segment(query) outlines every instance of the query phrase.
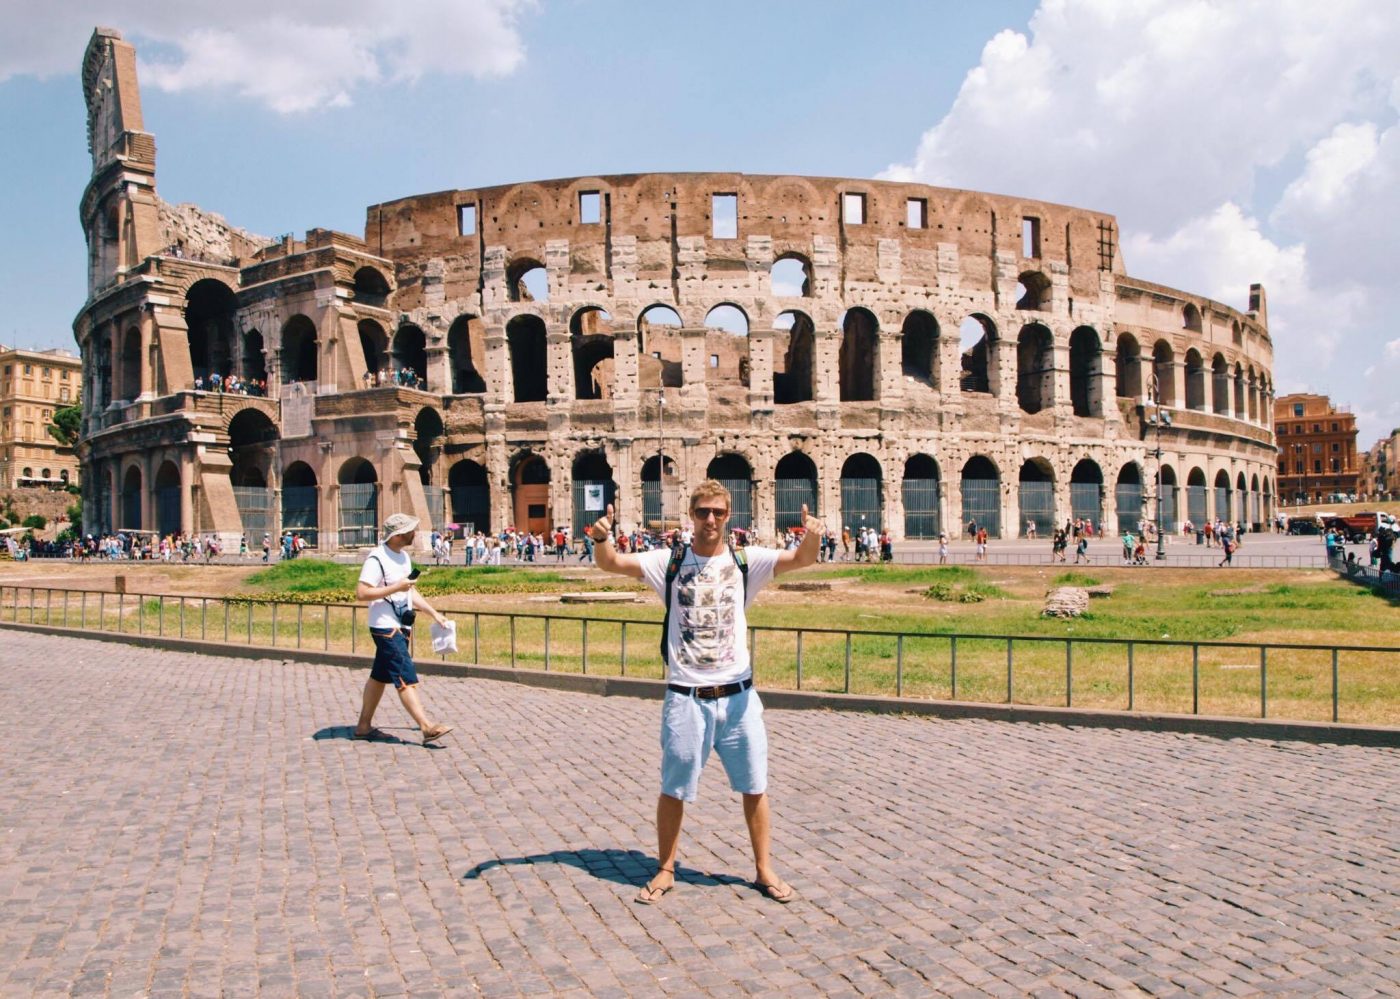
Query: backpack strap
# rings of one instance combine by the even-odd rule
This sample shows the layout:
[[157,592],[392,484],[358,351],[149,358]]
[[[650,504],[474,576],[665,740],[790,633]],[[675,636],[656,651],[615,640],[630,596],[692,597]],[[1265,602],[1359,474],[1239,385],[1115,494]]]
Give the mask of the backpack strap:
[[747,601],[748,583],[748,567],[745,548],[741,546],[737,548],[731,541],[728,546],[731,555],[738,567],[740,571],[743,587],[743,595],[745,602]]
[[671,601],[674,583],[683,564],[689,546],[680,541],[677,535],[666,570],[665,585],[664,613],[660,641],[660,651],[663,664],[669,665],[668,654],[669,625],[671,614]]

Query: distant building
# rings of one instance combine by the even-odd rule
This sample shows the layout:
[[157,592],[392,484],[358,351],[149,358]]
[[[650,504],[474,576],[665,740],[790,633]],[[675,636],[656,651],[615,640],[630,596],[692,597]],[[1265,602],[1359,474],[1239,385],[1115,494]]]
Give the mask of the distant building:
[[0,346],[0,488],[33,487],[59,487],[78,482],[79,460],[73,448],[60,444],[48,431],[55,410],[78,403],[81,380],[81,359],[74,353],[64,349],[33,350]]
[[1274,409],[1278,454],[1278,484],[1280,501],[1296,503],[1323,503],[1339,501],[1338,497],[1358,495],[1361,491],[1361,466],[1357,453],[1355,416],[1344,408],[1335,408],[1326,395],[1290,394],[1275,398]]
[[1400,428],[1392,430],[1389,436],[1378,440],[1363,456],[1361,491],[1368,498],[1390,499],[1400,494]]

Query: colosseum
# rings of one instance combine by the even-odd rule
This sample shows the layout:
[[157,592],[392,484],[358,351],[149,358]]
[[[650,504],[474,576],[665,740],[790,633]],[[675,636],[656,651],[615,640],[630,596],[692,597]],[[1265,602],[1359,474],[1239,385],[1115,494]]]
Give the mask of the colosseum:
[[706,172],[596,176],[437,192],[369,206],[363,237],[314,228],[301,239],[263,240],[191,205],[170,206],[156,196],[155,138],[143,128],[134,49],[111,29],[96,30],[83,65],[93,172],[80,206],[89,248],[89,296],[74,325],[84,362],[84,521],[91,528],[217,533],[230,540],[293,529],[324,551],[370,543],[387,513],[407,510],[427,524],[473,529],[578,527],[612,501],[625,524],[674,521],[691,485],[708,476],[727,482],[734,495],[734,523],[767,537],[794,523],[804,502],[834,525],[886,527],[898,539],[960,534],[972,520],[1004,538],[1083,516],[1109,530],[1155,518],[1159,484],[1164,527],[1218,516],[1260,526],[1273,507],[1272,352],[1263,287],[1251,286],[1248,312],[1126,274],[1113,215],[1013,197],[869,180]]

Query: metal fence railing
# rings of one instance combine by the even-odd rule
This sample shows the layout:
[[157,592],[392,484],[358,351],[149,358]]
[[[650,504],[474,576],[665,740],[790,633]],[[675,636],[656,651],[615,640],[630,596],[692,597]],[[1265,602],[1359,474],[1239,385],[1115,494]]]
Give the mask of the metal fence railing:
[[[1159,713],[1390,724],[1400,722],[1400,647],[918,632],[843,628],[751,626],[747,638],[757,680],[764,688],[991,703],[1079,707]],[[265,647],[362,653],[372,649],[363,605],[132,593],[3,584],[0,588],[0,624],[12,622],[141,636],[166,636]],[[447,612],[459,624],[458,652],[443,661],[588,674],[661,678],[664,674],[657,645],[660,620],[571,616],[534,612]]]

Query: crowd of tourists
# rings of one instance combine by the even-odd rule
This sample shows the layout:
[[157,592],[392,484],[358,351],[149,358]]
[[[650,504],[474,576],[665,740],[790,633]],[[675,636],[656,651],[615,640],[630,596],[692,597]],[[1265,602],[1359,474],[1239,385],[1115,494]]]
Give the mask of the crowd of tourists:
[[267,395],[266,379],[246,379],[234,374],[223,376],[216,372],[211,372],[207,378],[201,375],[195,376],[194,385],[196,391],[204,391],[262,397]]

